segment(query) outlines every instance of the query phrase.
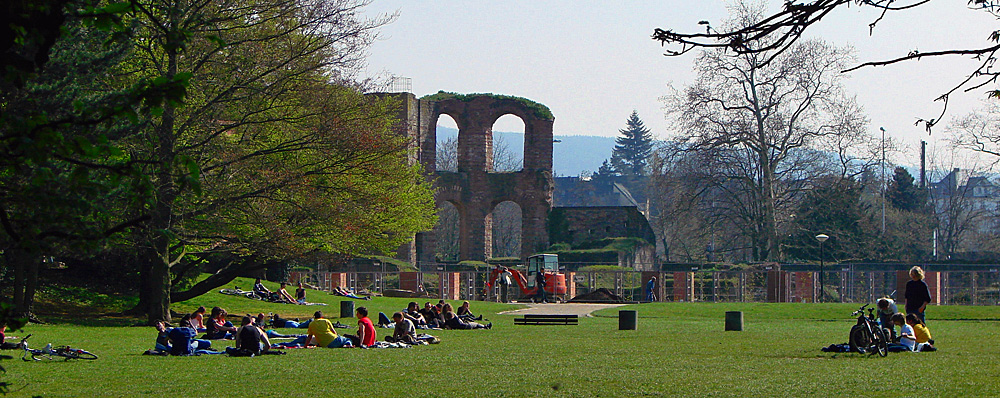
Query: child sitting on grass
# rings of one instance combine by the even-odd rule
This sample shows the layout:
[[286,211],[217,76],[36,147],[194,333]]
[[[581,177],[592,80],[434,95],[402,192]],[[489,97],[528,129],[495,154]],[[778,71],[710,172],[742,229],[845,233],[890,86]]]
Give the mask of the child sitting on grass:
[[879,323],[881,327],[888,330],[889,332],[888,338],[893,342],[896,338],[895,331],[893,322],[891,321],[891,317],[895,314],[899,312],[897,307],[893,300],[887,297],[878,299],[877,304],[877,311],[879,318]]
[[933,345],[933,340],[928,328],[920,320],[916,314],[911,313],[906,315],[905,322],[914,330],[914,337],[916,344],[914,351],[936,351],[936,349]]
[[910,351],[914,351],[917,345],[913,327],[905,321],[907,317],[900,313],[896,313],[891,317],[891,321],[897,326],[900,327],[900,335],[898,343],[889,344],[888,348],[890,352]]

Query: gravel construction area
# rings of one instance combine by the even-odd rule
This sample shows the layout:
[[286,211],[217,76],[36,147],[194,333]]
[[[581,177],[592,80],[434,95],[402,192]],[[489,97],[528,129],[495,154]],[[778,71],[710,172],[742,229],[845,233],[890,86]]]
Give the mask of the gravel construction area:
[[546,304],[526,304],[528,308],[504,312],[501,314],[512,314],[516,315],[533,314],[571,315],[577,315],[582,317],[586,316],[590,317],[590,313],[602,309],[623,306],[627,304],[599,304],[577,303],[548,303]]

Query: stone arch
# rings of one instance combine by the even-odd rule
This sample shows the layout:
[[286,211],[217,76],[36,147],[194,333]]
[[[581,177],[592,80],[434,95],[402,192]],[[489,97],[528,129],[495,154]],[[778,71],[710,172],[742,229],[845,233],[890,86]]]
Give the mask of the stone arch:
[[[489,156],[492,160],[491,165],[491,172],[514,172],[523,170],[524,166],[523,155],[525,149],[524,144],[526,133],[526,124],[521,116],[511,113],[507,113],[495,118],[490,128],[490,142],[488,146],[491,150]],[[508,127],[500,127],[506,129],[503,131],[497,131],[502,122]],[[515,134],[501,136],[502,132]]]
[[462,227],[462,209],[461,204],[446,200],[437,202],[438,222],[435,226],[433,231],[436,237],[434,251],[435,258],[446,261],[453,261],[458,259],[461,255],[460,249],[461,245]]
[[523,219],[521,207],[516,201],[510,200],[503,200],[493,206],[491,211],[492,219],[492,257],[521,257],[521,238],[523,234]]
[[438,113],[432,119],[432,124],[435,136],[435,170],[442,171],[457,171],[458,165],[458,154],[457,133],[454,138],[450,137],[440,137],[438,133],[439,129],[442,125],[455,124],[455,127],[459,132],[461,128],[454,116],[447,113]]
[[[492,214],[495,204],[508,200],[517,203],[521,209],[522,233],[521,258],[539,252],[548,246],[547,216],[552,206],[552,191],[554,184],[552,176],[552,129],[554,118],[548,108],[541,104],[523,98],[489,94],[459,94],[440,92],[418,99],[408,93],[399,94],[405,105],[401,119],[409,121],[407,134],[418,143],[419,151],[417,155],[436,188],[436,202],[447,201],[462,207],[462,221],[461,259],[482,261],[492,256]],[[489,152],[492,139],[491,128],[497,120],[508,113],[518,117],[524,122],[523,165],[520,171],[509,173],[493,173]],[[442,113],[454,119],[459,128],[458,172],[439,171],[434,167],[433,152],[436,148],[436,123]],[[435,239],[432,231],[418,234],[414,251],[418,262],[432,262]]]

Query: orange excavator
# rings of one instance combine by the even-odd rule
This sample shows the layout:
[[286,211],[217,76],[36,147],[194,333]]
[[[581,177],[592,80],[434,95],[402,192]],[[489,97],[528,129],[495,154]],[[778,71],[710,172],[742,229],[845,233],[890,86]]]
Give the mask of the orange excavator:
[[564,302],[567,290],[565,274],[559,273],[558,256],[554,254],[539,254],[528,257],[526,275],[516,270],[498,266],[491,271],[486,286],[487,291],[494,286],[505,271],[509,271],[522,292],[523,298],[529,298],[537,295],[536,273],[542,272],[545,280],[544,290],[548,295]]

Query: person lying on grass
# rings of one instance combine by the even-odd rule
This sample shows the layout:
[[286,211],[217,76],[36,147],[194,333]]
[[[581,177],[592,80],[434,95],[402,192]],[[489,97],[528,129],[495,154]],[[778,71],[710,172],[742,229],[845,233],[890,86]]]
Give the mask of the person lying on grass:
[[316,311],[313,318],[308,327],[308,334],[306,340],[306,344],[313,343],[319,347],[333,348],[350,347],[353,345],[351,340],[342,336],[338,336],[332,324],[328,319],[324,318],[322,311]]
[[456,314],[464,320],[469,321],[482,320],[482,316],[477,317],[472,314],[470,308],[470,301],[464,301],[462,305],[456,310]]
[[399,342],[413,345],[417,344],[414,324],[408,319],[404,318],[402,312],[397,312],[393,314],[392,318],[395,323],[394,331],[392,336],[386,336],[385,339],[386,342],[394,343]]
[[304,322],[298,322],[297,319],[293,320],[285,319],[280,317],[279,314],[276,313],[272,315],[271,323],[273,327],[280,328],[307,328],[312,319],[309,319]]
[[376,343],[376,334],[374,326],[372,322],[368,316],[368,312],[367,308],[362,306],[356,309],[355,314],[358,321],[358,328],[357,335],[344,335],[351,341],[354,346],[366,348]]
[[442,311],[444,314],[445,324],[446,328],[463,330],[472,329],[492,329],[492,323],[485,325],[475,322],[469,321],[465,321],[452,310],[452,306],[446,302],[443,307]]
[[332,293],[333,294],[341,296],[355,299],[370,300],[372,297],[362,297],[355,294],[350,290],[337,286]]
[[248,354],[259,355],[270,349],[270,342],[267,336],[258,326],[254,324],[254,319],[249,316],[244,316],[241,321],[241,327],[236,331],[235,349]]
[[[180,321],[178,326],[167,331],[167,336],[169,340],[170,355],[181,356],[208,354],[217,354],[221,353],[211,349],[211,341],[195,339],[197,333],[190,325],[190,315],[185,315]],[[162,327],[162,323],[158,326]]]
[[209,340],[224,339],[232,339],[237,329],[232,323],[226,320],[227,311],[219,307],[213,307],[210,318],[206,326],[206,333],[204,338]]

